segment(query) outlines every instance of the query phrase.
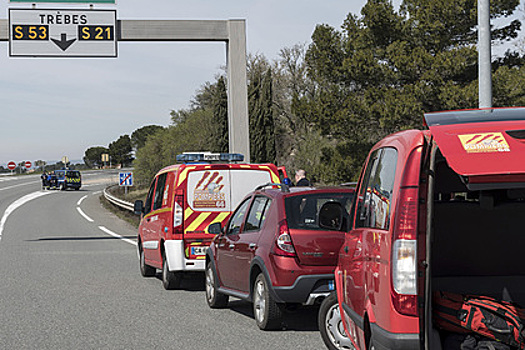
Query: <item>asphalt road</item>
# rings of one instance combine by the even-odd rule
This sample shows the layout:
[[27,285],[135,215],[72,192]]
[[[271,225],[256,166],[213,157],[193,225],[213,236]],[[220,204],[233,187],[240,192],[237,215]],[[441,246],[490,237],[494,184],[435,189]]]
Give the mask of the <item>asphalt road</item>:
[[104,209],[100,203],[101,190],[109,184],[118,182],[116,173],[98,172],[83,173],[83,188],[79,191],[41,191],[38,176],[0,177],[0,349],[248,349],[324,349],[317,326],[317,309],[302,309],[285,315],[285,329],[273,332],[260,331],[256,326],[250,304],[239,300],[231,300],[228,308],[221,310],[210,310],[205,301],[203,275],[198,274],[185,279],[180,290],[168,291],[163,289],[159,277],[143,278],[139,273],[136,246],[136,230]]

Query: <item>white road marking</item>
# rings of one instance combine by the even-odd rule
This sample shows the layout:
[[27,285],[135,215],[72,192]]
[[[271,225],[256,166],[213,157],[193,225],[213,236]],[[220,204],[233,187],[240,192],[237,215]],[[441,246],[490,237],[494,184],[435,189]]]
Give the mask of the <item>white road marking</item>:
[[81,207],[78,207],[76,208],[80,215],[82,215],[86,220],[90,222],[94,222],[94,220],[85,214],[80,208]]
[[22,186],[24,186],[37,183],[38,182],[26,182],[28,183],[19,184],[7,187],[1,188],[0,187],[0,191],[6,190]]
[[37,191],[39,192],[34,192],[20,198],[8,206],[4,213],[4,214],[0,221],[0,240],[1,240],[4,227],[8,217],[15,210],[26,203],[32,200],[45,195],[53,193],[54,192]]
[[123,241],[136,246],[138,244],[134,241],[129,239],[127,239],[111,231],[103,226],[99,226],[98,228],[104,232]]
[[83,200],[87,198],[89,196],[87,195],[86,195],[79,199],[78,203],[77,201],[77,206],[80,206]]

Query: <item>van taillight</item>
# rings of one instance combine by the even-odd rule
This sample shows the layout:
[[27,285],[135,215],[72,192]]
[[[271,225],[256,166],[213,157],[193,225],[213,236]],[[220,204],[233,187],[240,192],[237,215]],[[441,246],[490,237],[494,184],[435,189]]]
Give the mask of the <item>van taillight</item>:
[[278,232],[277,232],[275,244],[273,248],[273,253],[276,255],[292,257],[296,257],[296,253],[292,242],[291,237],[288,226],[286,220],[282,220],[279,224]]
[[175,235],[174,239],[182,239],[183,231],[184,211],[183,207],[184,207],[184,195],[175,195],[175,200],[173,208],[174,217],[173,218],[173,235]]
[[418,187],[400,188],[399,205],[396,212],[395,226],[393,231],[392,260],[392,298],[395,309],[401,314],[417,316],[417,234],[418,202]]

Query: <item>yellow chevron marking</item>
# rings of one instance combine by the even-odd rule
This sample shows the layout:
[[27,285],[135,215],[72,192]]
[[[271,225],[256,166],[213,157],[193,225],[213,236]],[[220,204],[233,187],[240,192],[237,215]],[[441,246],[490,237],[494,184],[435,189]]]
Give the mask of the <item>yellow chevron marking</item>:
[[[210,224],[214,223],[219,222],[222,224],[223,221],[227,218],[230,213],[231,212],[221,212]],[[208,229],[208,227],[205,228],[205,233],[208,234],[209,234]]]
[[184,218],[185,220],[194,212],[189,206],[186,210],[184,216],[185,214]]
[[188,226],[186,228],[185,232],[191,232],[196,230],[196,228],[200,226],[204,221],[207,217],[211,215],[211,212],[206,212],[208,213],[202,213]]
[[254,167],[250,165],[242,165],[241,163],[240,168],[249,168],[247,169],[252,168]]
[[179,186],[186,178],[190,170],[193,170],[197,167],[193,166],[191,166],[183,169],[183,171],[179,174],[178,183],[177,181],[177,186]]

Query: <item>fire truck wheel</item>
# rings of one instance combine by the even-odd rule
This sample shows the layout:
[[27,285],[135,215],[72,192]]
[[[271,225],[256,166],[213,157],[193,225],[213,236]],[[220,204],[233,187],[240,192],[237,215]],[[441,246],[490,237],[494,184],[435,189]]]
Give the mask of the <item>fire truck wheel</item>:
[[229,297],[217,291],[218,283],[213,266],[213,262],[209,262],[206,266],[205,275],[205,282],[206,300],[210,308],[223,308],[227,306]]
[[166,258],[165,253],[163,253],[162,260],[163,260],[162,269],[162,278],[163,286],[166,290],[170,290],[178,288],[180,286],[182,278],[182,273],[178,272],[169,271],[168,263]]
[[150,277],[155,276],[156,272],[156,269],[146,264],[145,261],[144,251],[142,247],[140,245],[139,249],[140,269],[141,275],[144,277]]

